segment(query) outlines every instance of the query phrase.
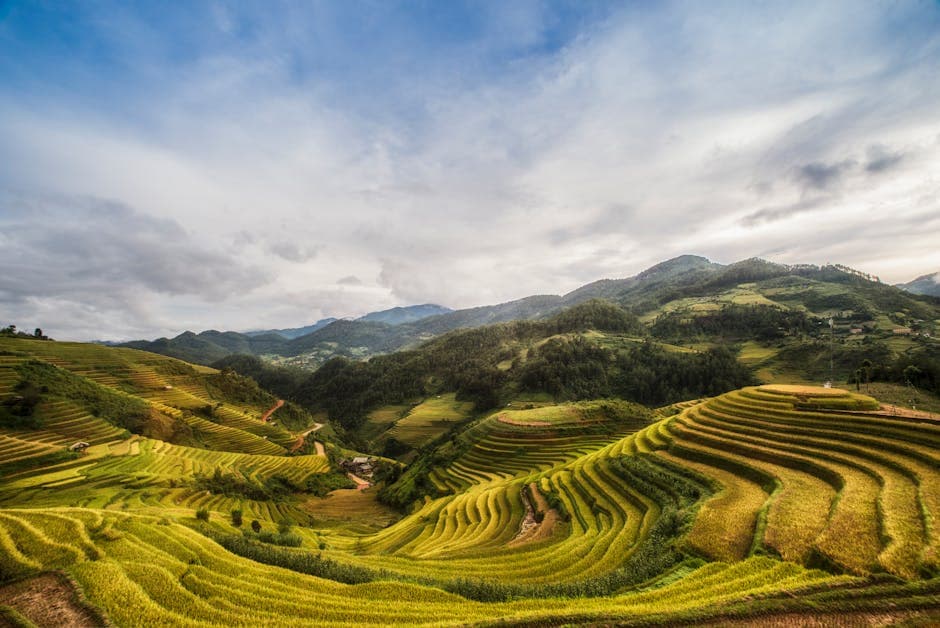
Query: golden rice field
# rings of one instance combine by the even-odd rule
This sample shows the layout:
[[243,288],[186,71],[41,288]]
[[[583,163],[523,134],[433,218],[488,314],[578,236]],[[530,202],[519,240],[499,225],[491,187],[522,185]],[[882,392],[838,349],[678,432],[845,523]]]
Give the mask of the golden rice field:
[[[176,412],[205,436],[198,447],[129,435],[68,399],[50,399],[39,406],[41,427],[0,430],[0,594],[6,583],[28,588],[33,576],[55,569],[66,575],[90,605],[117,626],[582,624],[663,625],[746,622],[827,625],[838,617],[862,625],[897,620],[928,625],[940,618],[940,420],[895,416],[864,395],[805,386],[758,386],[682,405],[666,419],[629,403],[597,401],[500,411],[480,419],[440,448],[427,478],[435,492],[400,515],[375,502],[375,488],[360,492],[345,489],[323,499],[301,494],[257,500],[199,489],[193,479],[217,472],[257,486],[281,477],[297,486],[330,469],[324,456],[286,455],[287,437],[265,429],[258,419],[265,408],[225,401],[216,423],[191,411],[217,401],[194,374],[166,357],[86,345],[29,342],[0,346],[0,399],[14,396],[19,362],[37,358],[127,395],[136,395],[166,417]],[[470,411],[446,395],[418,406],[403,418],[377,417],[400,428],[400,436],[427,443],[424,429],[467,419]],[[281,546],[242,535],[252,519],[271,537],[278,524],[290,523],[299,545]],[[15,603],[0,595],[0,623],[19,614]],[[92,445],[78,457],[58,455],[77,438]],[[241,510],[246,523],[237,528],[229,515]]]

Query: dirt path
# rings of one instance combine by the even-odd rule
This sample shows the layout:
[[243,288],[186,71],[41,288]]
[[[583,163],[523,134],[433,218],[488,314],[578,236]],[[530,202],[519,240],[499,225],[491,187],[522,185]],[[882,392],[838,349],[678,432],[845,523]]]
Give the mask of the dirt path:
[[327,456],[326,455],[325,450],[323,443],[319,441],[315,441],[314,443],[316,451],[316,455],[323,457]]
[[[304,445],[306,436],[322,428],[325,424],[315,423],[313,427],[300,434],[290,449],[290,453],[296,452],[298,450]],[[315,442],[317,455],[325,456],[325,451],[321,442]]]
[[93,627],[102,625],[102,619],[83,604],[79,598],[79,592],[68,579],[57,573],[46,573],[39,576],[5,586],[0,588],[0,603],[10,606],[37,626]]
[[278,409],[283,406],[285,402],[283,399],[279,399],[274,406],[264,413],[261,418],[261,422],[267,422],[272,414]]
[[362,491],[370,487],[371,483],[353,474],[348,472],[347,477],[351,480],[357,485],[356,488],[357,490]]
[[926,411],[918,410],[890,404],[881,404],[881,412],[895,416],[900,416],[910,418],[922,418],[936,420],[940,420],[940,415]]

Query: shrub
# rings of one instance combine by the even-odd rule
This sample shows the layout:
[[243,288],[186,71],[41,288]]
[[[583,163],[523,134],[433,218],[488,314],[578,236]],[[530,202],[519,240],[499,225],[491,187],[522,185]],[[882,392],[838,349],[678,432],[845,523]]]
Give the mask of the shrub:
[[209,521],[209,514],[210,514],[208,510],[204,508],[201,508],[196,511],[195,515],[198,520],[205,521]]
[[240,527],[243,523],[243,514],[241,509],[235,509],[231,510],[231,519],[232,525],[236,527]]

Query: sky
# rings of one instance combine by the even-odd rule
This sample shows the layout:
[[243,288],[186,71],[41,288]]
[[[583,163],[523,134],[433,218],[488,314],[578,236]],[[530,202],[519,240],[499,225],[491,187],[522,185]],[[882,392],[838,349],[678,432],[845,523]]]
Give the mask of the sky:
[[756,256],[782,263],[842,263],[896,284],[940,269],[940,2],[700,2],[382,1],[28,2],[0,0],[0,322],[73,340],[149,338],[207,329],[239,330],[296,327],[330,316],[354,316],[394,306],[432,302],[455,308],[497,303],[535,294],[562,294],[599,278],[624,278],[678,254],[696,254],[724,264]]

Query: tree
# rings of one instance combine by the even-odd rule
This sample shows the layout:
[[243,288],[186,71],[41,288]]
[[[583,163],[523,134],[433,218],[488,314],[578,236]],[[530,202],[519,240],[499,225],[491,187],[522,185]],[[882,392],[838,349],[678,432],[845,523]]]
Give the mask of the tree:
[[240,527],[243,522],[243,514],[241,509],[231,509],[231,519],[233,527]]
[[37,327],[34,332],[34,337],[39,338],[43,338],[43,333],[41,329]]
[[862,362],[862,370],[864,371],[866,387],[866,393],[870,394],[870,381],[871,373],[873,365],[871,361],[867,359]]
[[256,520],[252,520],[251,525],[252,530],[256,533],[260,533],[261,529],[261,525],[259,521],[255,519]]

